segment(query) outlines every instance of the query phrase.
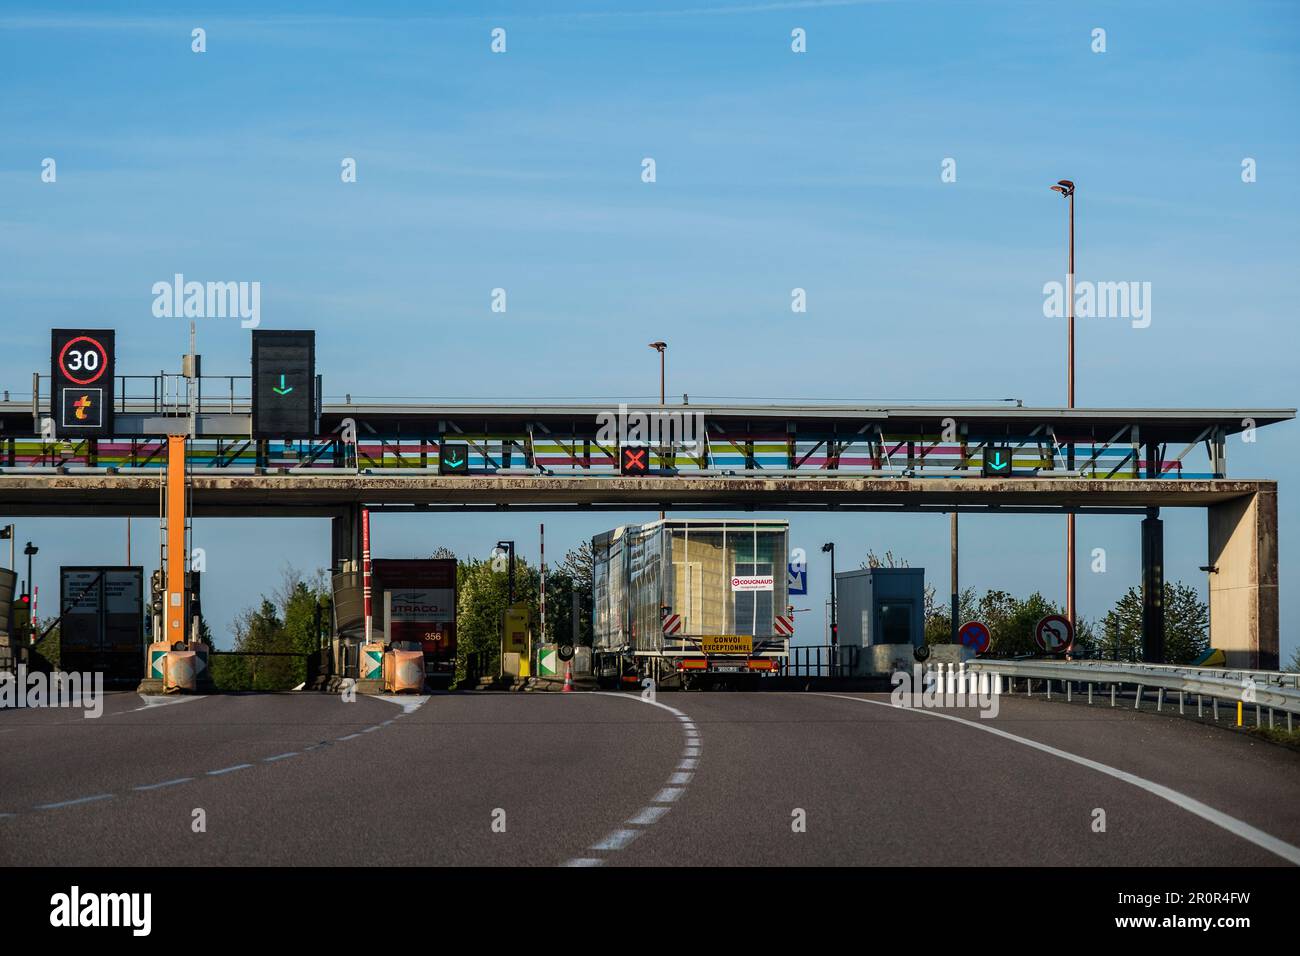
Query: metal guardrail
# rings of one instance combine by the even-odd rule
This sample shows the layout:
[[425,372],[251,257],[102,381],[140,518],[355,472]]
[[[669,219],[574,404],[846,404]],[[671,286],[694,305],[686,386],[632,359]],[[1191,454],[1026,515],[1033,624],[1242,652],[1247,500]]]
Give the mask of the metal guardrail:
[[1196,696],[1198,717],[1202,712],[1204,698],[1210,698],[1216,720],[1218,700],[1225,700],[1255,706],[1256,726],[1262,726],[1262,710],[1268,710],[1268,726],[1273,727],[1274,710],[1287,714],[1287,730],[1294,729],[1294,715],[1300,714],[1300,675],[1282,672],[1224,669],[1208,669],[1162,665],[1089,661],[1068,662],[1039,660],[1004,661],[976,659],[966,662],[967,669],[977,673],[999,674],[1010,680],[1012,692],[1017,678],[1025,679],[1027,692],[1032,694],[1033,680],[1046,680],[1049,697],[1053,681],[1063,685],[1067,699],[1071,698],[1074,684],[1087,686],[1090,701],[1094,685],[1105,685],[1111,688],[1111,704],[1115,707],[1115,688],[1125,685],[1136,686],[1134,709],[1140,708],[1147,687],[1157,690],[1157,711],[1163,710],[1165,691],[1177,691],[1179,711],[1183,715],[1187,694]]

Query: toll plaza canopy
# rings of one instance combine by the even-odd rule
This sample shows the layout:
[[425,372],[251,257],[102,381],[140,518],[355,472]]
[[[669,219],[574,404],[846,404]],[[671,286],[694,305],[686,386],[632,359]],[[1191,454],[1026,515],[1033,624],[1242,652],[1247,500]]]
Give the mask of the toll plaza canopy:
[[[1155,514],[1161,507],[1199,507],[1207,510],[1211,642],[1227,651],[1233,666],[1277,667],[1277,482],[1228,477],[1229,442],[1251,444],[1258,429],[1295,418],[1295,409],[1032,409],[1017,404],[964,406],[630,405],[325,404],[319,407],[313,437],[281,440],[252,437],[251,412],[232,381],[229,389],[191,389],[185,402],[166,400],[175,390],[156,384],[152,398],[132,398],[125,383],[118,387],[112,437],[51,441],[40,426],[49,409],[39,403],[0,402],[0,513],[15,515],[157,515],[167,434],[186,435],[187,488],[194,515],[321,515],[333,518],[335,558],[358,554],[359,508],[419,511],[532,510],[796,511],[809,510]],[[622,459],[626,449],[636,449],[636,469]]]
[[[319,407],[315,437],[286,440],[254,439],[250,401],[239,398],[234,376],[185,392],[161,380],[148,398],[130,398],[126,381],[120,384],[112,438],[43,442],[40,424],[49,411],[39,403],[0,402],[0,470],[115,469],[119,474],[162,466],[163,435],[190,434],[189,461],[196,473],[211,471],[294,474],[345,470],[350,473],[568,476],[590,478],[621,473],[620,447],[648,447],[646,474],[679,478],[725,476],[913,477],[967,479],[972,477],[1173,480],[1226,478],[1230,436],[1252,443],[1259,428],[1295,418],[1295,409],[1032,409],[1019,404],[874,406],[769,404],[762,405],[508,404],[324,404]],[[986,453],[1001,466],[994,474],[984,467]]]

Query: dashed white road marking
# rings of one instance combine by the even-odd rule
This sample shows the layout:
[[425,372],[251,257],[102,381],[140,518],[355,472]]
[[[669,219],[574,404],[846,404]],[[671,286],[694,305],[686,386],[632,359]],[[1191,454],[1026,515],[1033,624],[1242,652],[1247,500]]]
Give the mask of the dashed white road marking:
[[216,770],[207,771],[207,775],[214,776],[224,775],[224,774],[253,766],[251,763],[243,763]]
[[[692,719],[677,709],[653,700],[625,694],[595,692],[600,696],[609,696],[646,703],[668,711],[681,723],[686,745],[676,771],[669,778],[669,786],[660,790],[648,805],[626,821],[625,827],[615,830],[590,847],[591,851],[614,852],[625,847],[666,815],[675,801],[683,794],[694,773],[681,771],[695,771],[700,751],[700,736]],[[605,858],[579,857],[568,860],[564,865],[570,867],[597,867],[604,864]]]
[[[206,699],[206,695],[165,696],[140,694],[145,706],[117,713],[131,713],[159,707]],[[38,805],[33,809],[40,810],[53,809],[100,801],[113,798],[114,794],[107,793]],[[429,699],[428,695],[414,698],[398,697],[379,697],[404,707],[403,712],[395,717],[409,716]],[[187,776],[151,784],[135,786],[130,789],[137,792],[146,792],[182,784],[193,781],[195,777]],[[262,758],[262,762],[277,762],[325,746],[326,741],[306,746],[300,751],[287,752]],[[246,762],[227,767],[208,771],[205,775],[216,777],[253,766],[255,764]],[[349,740],[392,724],[394,718],[358,732],[335,738],[337,740]],[[0,812],[0,819],[15,817],[16,813]],[[0,732],[13,732],[11,727]]]
[[[915,713],[947,719],[1026,746],[1094,770],[1137,787],[1163,799],[1297,865],[1300,865],[1300,848],[1292,845],[1227,814],[1173,789],[1119,769],[1001,729],[936,710],[914,709]],[[869,699],[830,694],[819,694],[815,696],[831,697],[860,703],[893,708],[894,704]]]
[[111,799],[114,795],[110,793],[106,793],[63,801],[38,805],[34,808],[38,810],[44,810],[55,809],[75,805]]
[[183,777],[158,783],[133,787],[132,789],[136,791],[148,791],[189,782],[195,778],[192,777]]
[[605,837],[600,841],[592,845],[590,849],[600,851],[620,850],[634,840],[643,831],[634,829],[621,829],[613,832]]
[[648,826],[655,823],[671,809],[666,806],[649,806],[642,809],[638,814],[627,821],[630,824],[640,826]]

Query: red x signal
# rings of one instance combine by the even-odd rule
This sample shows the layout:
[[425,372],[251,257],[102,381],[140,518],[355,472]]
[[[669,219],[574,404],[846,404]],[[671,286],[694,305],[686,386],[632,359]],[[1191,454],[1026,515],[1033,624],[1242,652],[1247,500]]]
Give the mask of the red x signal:
[[622,452],[620,472],[625,475],[643,475],[649,473],[648,448],[623,447]]

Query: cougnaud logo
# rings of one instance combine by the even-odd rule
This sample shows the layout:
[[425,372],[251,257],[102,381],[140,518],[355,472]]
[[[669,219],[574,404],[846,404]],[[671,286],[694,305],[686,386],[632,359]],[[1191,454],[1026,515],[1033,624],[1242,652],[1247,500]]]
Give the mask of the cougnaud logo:
[[57,928],[96,928],[129,927],[136,937],[148,936],[151,931],[151,894],[146,892],[101,893],[81,892],[77,885],[73,885],[68,893],[56,893],[51,898],[50,925]]

